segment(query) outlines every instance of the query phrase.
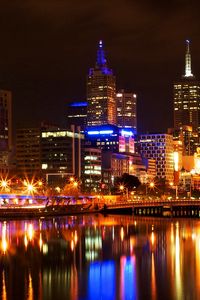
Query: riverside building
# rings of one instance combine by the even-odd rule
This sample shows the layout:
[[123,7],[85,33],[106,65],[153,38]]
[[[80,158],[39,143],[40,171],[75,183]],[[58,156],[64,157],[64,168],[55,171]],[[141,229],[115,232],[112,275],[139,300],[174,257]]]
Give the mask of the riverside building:
[[173,152],[174,154],[173,142],[173,138],[171,135],[167,134],[146,134],[144,135],[140,135],[139,138],[139,142],[140,152],[143,157],[149,159],[154,159],[156,162],[156,175],[158,178],[162,178],[167,180],[169,182],[173,182],[174,178],[174,159]]
[[187,126],[191,126],[193,132],[198,134],[198,139],[200,132],[200,82],[196,80],[192,72],[191,63],[190,44],[189,40],[186,40],[185,68],[185,74],[183,75],[181,80],[174,83],[174,126],[175,130],[179,130],[181,128],[185,125]]
[[96,64],[95,67],[89,70],[89,74],[87,78],[87,100],[88,104],[87,111],[87,126],[93,126],[106,124],[110,124],[117,125],[117,119],[116,112],[117,114],[116,103],[116,82],[115,77],[112,70],[108,67],[103,45],[103,41],[99,41]]

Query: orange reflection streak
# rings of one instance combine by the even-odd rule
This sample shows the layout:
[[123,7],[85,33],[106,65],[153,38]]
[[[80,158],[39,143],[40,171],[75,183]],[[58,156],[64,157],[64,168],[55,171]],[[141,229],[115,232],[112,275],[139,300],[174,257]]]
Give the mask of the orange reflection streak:
[[155,236],[154,232],[151,233],[151,237],[152,249],[154,247],[155,241]]
[[78,241],[78,237],[76,229],[74,235],[74,241],[76,245]]
[[7,300],[6,283],[5,285],[5,271],[3,271],[3,281],[2,286],[3,284],[2,289],[2,300]]
[[152,299],[156,300],[154,299],[156,299],[156,281],[155,266],[155,257],[153,252],[152,251],[151,262],[151,283]]
[[71,249],[73,252],[74,248],[74,242],[75,241],[71,240]]
[[34,236],[34,232],[33,225],[32,224],[28,224],[28,237],[31,242]]
[[175,236],[175,283],[176,289],[177,299],[182,299],[182,286],[181,273],[181,269],[180,252],[180,243],[179,228],[179,224],[177,221],[176,225]]
[[39,241],[39,245],[40,251],[42,250],[43,242],[42,238],[42,234],[40,233]]
[[2,250],[4,254],[5,254],[8,248],[8,244],[6,234],[7,229],[7,225],[6,222],[3,222],[2,231]]
[[196,286],[197,294],[200,294],[200,235],[198,231],[197,237],[195,241],[195,258],[196,276],[195,280],[196,282]]
[[32,278],[30,273],[29,272],[28,283],[28,298],[26,299],[30,300],[33,300],[33,291]]
[[71,277],[70,288],[70,292],[71,296],[70,299],[74,299],[74,300],[78,299],[78,279],[77,270],[75,266],[75,264],[72,268],[71,266]]
[[120,230],[120,236],[122,242],[124,239],[124,228],[122,226]]
[[26,233],[24,237],[24,243],[26,249],[28,245],[28,241]]

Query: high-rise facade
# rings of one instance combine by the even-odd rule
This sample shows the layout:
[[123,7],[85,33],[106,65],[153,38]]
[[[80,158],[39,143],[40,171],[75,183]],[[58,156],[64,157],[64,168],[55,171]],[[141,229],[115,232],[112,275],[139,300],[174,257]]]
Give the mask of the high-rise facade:
[[193,132],[200,134],[200,82],[196,80],[193,74],[192,75],[191,63],[190,44],[188,40],[186,42],[185,69],[185,74],[180,81],[174,83],[174,128],[179,130],[183,125],[187,125],[192,126]]
[[26,177],[31,178],[34,176],[39,177],[41,174],[40,150],[40,132],[41,132],[40,128],[19,128],[16,132],[16,171],[17,175],[22,176],[28,176]]
[[137,131],[137,114],[136,110],[137,106],[137,98],[136,94],[132,93],[125,92],[123,89],[116,94],[117,108],[117,124],[119,127],[130,128],[134,129],[135,134]]
[[12,108],[11,110],[12,104],[12,94],[10,91],[4,90],[0,90],[0,169],[1,173],[8,172],[9,168],[9,164],[11,151],[12,147]]
[[116,81],[114,76],[112,70],[108,68],[102,41],[100,41],[98,46],[96,66],[89,70],[89,74],[87,78],[87,100],[88,104],[87,111],[87,125],[90,126],[101,125],[106,124],[110,124],[117,125],[116,108]]
[[174,174],[174,159],[173,155],[174,151],[173,144],[173,139],[172,135],[166,134],[144,134],[146,135],[141,135],[139,138],[140,152],[144,158],[150,159],[154,159],[156,162],[156,175],[158,178],[162,178],[167,180],[169,182],[173,182]]
[[67,105],[67,128],[71,128],[71,125],[80,126],[81,130],[83,131],[85,128],[87,124],[87,102],[85,101],[75,101],[77,102],[72,102]]
[[79,128],[76,129],[79,131],[75,131],[75,127],[76,126],[72,125],[71,130],[61,129],[48,129],[42,130],[41,135],[41,142],[40,146],[41,150],[41,164],[42,172],[46,177],[47,183],[55,183],[60,181],[64,181],[66,177],[73,175],[80,179],[81,173],[82,153],[81,148],[84,137],[81,133]]

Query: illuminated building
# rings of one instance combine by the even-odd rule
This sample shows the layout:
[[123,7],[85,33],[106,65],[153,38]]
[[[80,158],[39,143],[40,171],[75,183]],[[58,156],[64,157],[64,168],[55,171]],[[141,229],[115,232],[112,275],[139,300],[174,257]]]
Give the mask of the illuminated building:
[[173,135],[174,145],[175,145],[179,147],[179,152],[181,151],[183,156],[188,156],[193,155],[196,151],[197,146],[198,148],[198,139],[199,141],[198,133],[194,132],[193,133],[192,126],[183,125],[183,126],[176,130],[174,129],[168,129],[168,133]]
[[79,131],[75,131],[75,126],[72,126],[72,128],[70,131],[65,129],[49,130],[43,130],[41,133],[41,161],[42,171],[46,176],[46,178],[49,183],[61,180],[61,182],[65,178],[70,175],[74,175],[80,179],[81,173],[81,164],[82,160],[81,151],[81,147],[82,141],[84,137],[80,132],[80,127]]
[[83,173],[82,175],[83,180],[83,187],[84,191],[92,192],[96,192],[100,190],[102,175],[101,171],[102,169],[102,162],[101,149],[93,148],[85,148],[84,151]]
[[142,176],[146,173],[146,170],[141,157],[139,154],[118,153],[114,153],[106,151],[105,153],[105,150],[102,154],[102,182],[103,182],[108,185],[108,187],[114,183],[115,178],[120,177],[125,173],[136,176],[140,180]]
[[139,177],[145,171],[145,167],[142,163],[141,155],[135,154],[134,133],[134,128],[120,128],[116,126],[112,125],[102,125],[100,126],[87,127],[85,134],[85,147],[90,148],[101,149],[102,153],[102,180],[104,187],[104,191],[109,190],[114,183],[115,178],[123,175],[123,173],[128,173]]
[[148,178],[152,178],[152,180],[155,176],[156,178],[156,160],[154,159],[149,158],[147,159],[148,158],[143,158],[143,162],[146,168],[146,170]]
[[200,82],[196,80],[192,73],[191,66],[191,58],[189,45],[189,41],[187,39],[186,44],[185,67],[185,75],[183,76],[181,81],[174,83],[174,129],[180,129],[183,125],[187,125],[192,126],[192,130],[196,133],[200,134]]
[[116,117],[116,88],[115,77],[113,74],[112,70],[108,68],[107,64],[107,60],[106,60],[102,41],[100,41],[98,46],[96,66],[89,70],[89,74],[87,78],[87,100],[88,104],[87,111],[87,125],[90,126],[108,124],[112,124],[116,125],[117,120]]
[[33,175],[38,176],[41,174],[40,150],[40,128],[20,128],[22,129],[17,129],[16,136],[16,171],[19,176],[23,176],[25,175],[32,178]]
[[121,128],[118,127],[113,125],[101,125],[103,126],[98,126],[88,127],[85,132],[85,145],[88,147],[99,148],[105,151],[133,153],[135,153],[134,144],[134,134],[133,129]]
[[173,174],[174,170],[173,161],[174,163],[173,156],[173,151],[174,153],[173,144],[173,138],[171,135],[165,134],[147,134],[139,136],[139,140],[140,152],[141,154],[144,158],[153,159],[156,161],[156,175],[158,178],[162,178],[168,180],[169,182],[173,181]]
[[10,167],[10,156],[12,148],[12,107],[11,109],[12,103],[12,94],[10,91],[4,90],[0,90],[0,169],[1,173],[7,173]]
[[137,99],[136,94],[130,93],[128,93],[123,90],[121,90],[116,94],[117,108],[117,125],[120,127],[126,128],[130,128],[134,129],[135,134],[137,131],[137,110],[136,112],[137,105]]
[[82,131],[83,130],[84,130],[86,126],[87,122],[87,102],[83,102],[85,101],[81,102],[72,102],[67,105],[67,128],[69,128],[72,126],[70,125],[80,126]]

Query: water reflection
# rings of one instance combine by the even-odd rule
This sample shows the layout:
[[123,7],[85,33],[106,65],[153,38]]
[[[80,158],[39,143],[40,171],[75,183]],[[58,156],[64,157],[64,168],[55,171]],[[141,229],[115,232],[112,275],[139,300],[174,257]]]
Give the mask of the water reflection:
[[198,299],[200,292],[200,220],[181,220],[177,221],[172,219],[137,218],[130,216],[90,216],[65,217],[52,219],[45,219],[25,221],[0,221],[0,239],[1,243],[0,260],[0,289],[1,299],[71,299],[75,300],[98,299],[112,300],[145,299]]

